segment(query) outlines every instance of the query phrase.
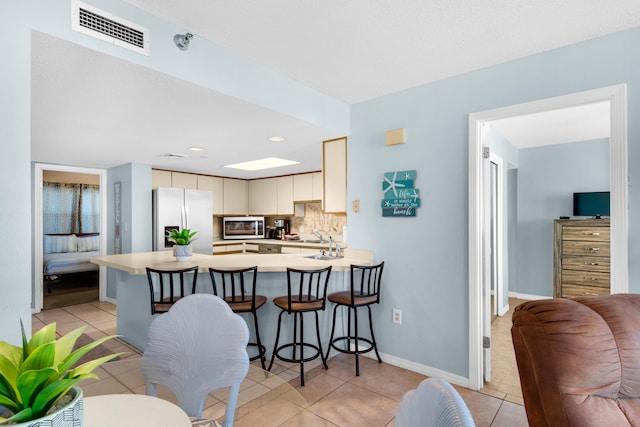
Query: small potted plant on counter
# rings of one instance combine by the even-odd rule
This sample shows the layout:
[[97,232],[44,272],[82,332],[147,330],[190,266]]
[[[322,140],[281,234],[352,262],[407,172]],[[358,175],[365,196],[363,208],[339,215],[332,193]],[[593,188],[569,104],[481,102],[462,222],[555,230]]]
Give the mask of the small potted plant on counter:
[[175,229],[169,231],[168,236],[168,240],[174,243],[173,252],[174,256],[176,257],[177,261],[187,261],[192,254],[192,248],[191,243],[194,239],[193,236],[198,233],[186,228],[180,230]]
[[5,342],[0,342],[0,425],[34,426],[53,425],[63,427],[82,426],[82,389],[75,384],[86,378],[98,378],[92,371],[102,364],[123,354],[115,353],[86,362],[74,367],[80,359],[90,351],[115,336],[103,337],[73,351],[77,340],[87,327],[80,327],[56,340],[56,323],[51,323],[39,330],[27,341],[22,323],[22,348]]

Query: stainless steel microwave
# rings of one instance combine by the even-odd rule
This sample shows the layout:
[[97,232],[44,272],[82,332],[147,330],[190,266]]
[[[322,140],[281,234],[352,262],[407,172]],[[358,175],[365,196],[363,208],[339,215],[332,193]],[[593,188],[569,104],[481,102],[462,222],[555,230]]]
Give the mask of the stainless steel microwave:
[[265,221],[264,217],[225,217],[223,220],[223,239],[261,239],[265,238]]

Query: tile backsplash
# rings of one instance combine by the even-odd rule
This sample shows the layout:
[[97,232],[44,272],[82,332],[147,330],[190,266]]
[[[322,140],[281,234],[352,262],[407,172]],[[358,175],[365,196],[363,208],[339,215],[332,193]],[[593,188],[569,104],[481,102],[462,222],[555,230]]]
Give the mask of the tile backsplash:
[[343,229],[347,224],[347,215],[338,215],[322,212],[322,204],[318,202],[304,204],[304,216],[295,216],[290,218],[291,232],[299,234],[303,238],[313,238],[313,233],[314,229],[319,229],[325,231],[337,241],[344,241]]

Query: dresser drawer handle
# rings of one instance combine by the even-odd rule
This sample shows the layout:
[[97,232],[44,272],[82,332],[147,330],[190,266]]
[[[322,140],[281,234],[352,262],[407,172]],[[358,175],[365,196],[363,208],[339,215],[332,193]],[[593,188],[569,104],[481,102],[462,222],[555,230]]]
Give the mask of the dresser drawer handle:
[[599,281],[599,278],[593,277],[590,278],[586,277],[585,278],[585,279],[590,280],[593,282],[598,281]]
[[600,248],[598,247],[585,247],[586,252],[587,251],[594,252],[600,251]]
[[597,293],[589,292],[585,292],[585,295],[593,296],[597,296],[598,295]]
[[599,263],[595,262],[586,262],[583,264],[591,266],[596,266],[600,265]]
[[584,234],[594,236],[598,236],[601,234],[598,232],[593,232],[591,233],[586,233]]

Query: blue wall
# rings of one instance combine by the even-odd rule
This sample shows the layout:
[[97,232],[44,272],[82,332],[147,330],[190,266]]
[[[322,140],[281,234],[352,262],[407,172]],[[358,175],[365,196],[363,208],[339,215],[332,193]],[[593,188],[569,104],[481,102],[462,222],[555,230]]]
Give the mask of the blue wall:
[[[115,196],[114,183],[121,182],[121,228],[120,232],[122,253],[147,252],[152,250],[152,177],[150,165],[132,164],[126,164],[108,170],[108,182],[107,205],[110,210],[108,214],[107,232],[108,238],[107,251],[110,255],[114,253],[115,220],[114,216]],[[116,288],[115,275],[119,273],[109,267],[107,282],[107,296],[116,299]]]
[[[349,212],[349,242],[352,247],[373,248],[377,260],[385,260],[385,284],[376,322],[381,350],[396,357],[463,376],[468,376],[469,306],[468,269],[468,117],[471,113],[623,83],[627,83],[628,108],[629,205],[630,291],[640,291],[640,266],[634,262],[640,248],[638,223],[634,220],[640,188],[633,186],[634,174],[640,164],[637,142],[640,132],[640,43],[640,29],[634,29],[429,84],[352,106],[349,145],[348,207],[352,200],[360,200],[360,213]],[[422,205],[416,218],[382,218],[378,206],[382,196],[379,184],[385,171],[417,169],[416,187],[421,190]],[[405,145],[385,147],[385,131],[406,127],[408,140]],[[393,325],[390,320],[392,307],[403,309],[403,326]],[[517,273],[520,278],[530,273],[528,269]],[[526,239],[527,235],[518,231],[518,238]],[[524,214],[518,207],[518,217]]]
[[511,290],[524,294],[552,297],[553,293],[553,220],[563,216],[572,216],[573,193],[584,191],[610,191],[610,168],[609,139],[599,140],[555,145],[520,150],[520,159],[518,171],[518,234],[517,238],[518,278]]

